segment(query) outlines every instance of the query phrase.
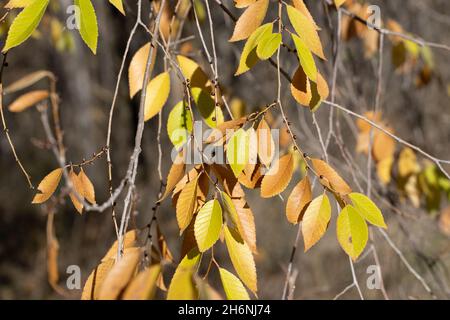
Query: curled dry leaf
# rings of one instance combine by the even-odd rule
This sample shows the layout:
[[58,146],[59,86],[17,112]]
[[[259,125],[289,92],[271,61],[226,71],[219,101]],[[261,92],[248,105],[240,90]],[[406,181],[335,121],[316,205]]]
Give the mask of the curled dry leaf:
[[320,178],[321,184],[331,190],[343,195],[346,195],[352,192],[352,190],[349,186],[339,174],[329,165],[325,162],[321,160],[317,159],[311,159],[314,169],[317,174]]
[[262,23],[266,15],[269,3],[269,0],[258,0],[250,5],[239,18],[235,26],[233,34],[229,41],[233,42],[247,39]]
[[37,193],[33,199],[32,204],[38,204],[42,203],[46,201],[50,198],[57,188],[62,176],[63,172],[62,168],[58,168],[49,173],[40,183],[37,188],[40,193]]
[[8,108],[10,112],[17,112],[15,113],[21,112],[27,109],[48,98],[50,93],[46,90],[36,90],[27,93],[23,95],[18,98],[11,104],[10,104]]
[[84,200],[83,191],[83,186],[79,176],[74,172],[73,168],[72,168],[69,173],[69,178],[72,184],[74,191],[70,192],[69,196],[73,204],[77,211],[81,214],[83,209],[83,203],[79,200]]
[[142,248],[130,248],[124,252],[123,257],[117,262],[113,266],[106,276],[100,289],[98,298],[101,300],[113,300],[118,299],[120,295],[135,274],[137,266],[141,258],[142,254]]
[[305,72],[301,66],[299,66],[292,79],[291,87],[291,93],[295,100],[301,105],[310,108],[311,111],[315,111],[320,105],[321,101],[326,99],[329,95],[329,88],[327,82],[319,72],[317,72],[317,82],[314,82],[308,78]]
[[308,177],[306,175],[294,188],[289,197],[287,201],[286,209],[286,213],[288,221],[293,224],[296,224],[302,220],[304,211],[312,199],[312,191],[310,182]]
[[252,189],[259,188],[261,185],[262,180],[263,176],[262,171],[262,166],[259,162],[256,166],[248,164],[244,170],[238,178],[238,181],[247,188]]
[[275,161],[269,170],[265,175],[261,183],[261,197],[265,198],[269,198],[277,195],[285,190],[291,180],[293,172],[293,158],[292,154],[287,154]]

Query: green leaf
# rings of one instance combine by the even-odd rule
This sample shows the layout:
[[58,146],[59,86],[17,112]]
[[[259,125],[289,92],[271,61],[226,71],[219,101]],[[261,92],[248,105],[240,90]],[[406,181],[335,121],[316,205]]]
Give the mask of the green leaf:
[[368,197],[363,194],[357,193],[350,193],[349,196],[355,208],[367,221],[376,226],[384,228],[387,228],[382,214],[380,209]]
[[317,68],[315,63],[314,58],[311,52],[308,48],[303,40],[295,34],[291,34],[293,40],[296,48],[300,63],[304,71],[308,78],[315,82],[317,81]]
[[287,5],[287,10],[289,19],[291,23],[299,37],[303,40],[307,47],[315,54],[321,58],[325,59],[321,42],[315,24],[306,16],[302,12],[298,10],[294,7]]
[[338,217],[337,222],[337,238],[341,246],[346,253],[355,261],[363,251],[367,243],[368,239],[368,227],[366,222],[356,210],[355,208],[348,204],[341,212]]
[[213,246],[214,244],[219,238],[222,225],[222,210],[220,204],[218,200],[211,200],[206,203],[203,206],[199,211],[195,220],[194,228],[194,232],[195,236],[200,252],[204,252]]
[[226,296],[228,300],[250,300],[249,296],[244,286],[240,280],[234,275],[230,272],[223,268],[219,268],[220,277],[223,285]]
[[246,166],[249,160],[249,137],[247,133],[244,129],[241,128],[235,132],[229,140],[227,146],[226,153],[228,162],[235,176],[238,177]]
[[32,34],[39,24],[45,12],[49,2],[49,0],[37,0],[32,3],[24,8],[21,12],[14,20],[9,30],[5,45],[2,51],[5,52],[21,44],[27,40]]
[[200,87],[191,88],[192,96],[197,106],[202,117],[207,125],[212,128],[216,128],[216,125],[220,124],[224,121],[224,117],[222,111],[220,107],[215,107],[215,102],[211,95]]
[[201,256],[197,248],[194,248],[185,256],[178,266],[173,276],[169,287],[167,296],[167,300],[192,300],[197,298],[198,293],[193,280],[193,275],[195,270],[198,265]]
[[277,50],[282,42],[282,38],[281,34],[277,33],[269,33],[267,32],[263,34],[257,47],[257,54],[258,58],[262,60],[266,60],[270,58]]
[[175,105],[169,114],[167,124],[167,130],[169,138],[177,150],[186,143],[193,128],[192,125],[192,119],[191,114],[186,108],[186,103],[181,101]]
[[79,25],[80,27],[79,32],[83,40],[95,55],[97,50],[98,36],[98,30],[97,19],[94,7],[93,6],[91,0],[75,0],[75,5],[79,7],[80,13],[80,18]]
[[246,42],[243,49],[241,56],[239,65],[237,70],[234,76],[240,75],[244,73],[254,66],[260,60],[257,55],[257,47],[261,39],[265,33],[272,33],[273,25],[272,23],[268,23],[261,26],[252,33]]

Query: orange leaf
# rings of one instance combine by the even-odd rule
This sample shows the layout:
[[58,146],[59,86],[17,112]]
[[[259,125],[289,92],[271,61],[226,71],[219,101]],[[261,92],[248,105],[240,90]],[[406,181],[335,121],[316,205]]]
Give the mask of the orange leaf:
[[312,200],[312,194],[311,185],[308,177],[306,175],[294,188],[289,197],[287,201],[286,212],[287,218],[290,223],[295,224],[302,220],[304,211],[307,206]]
[[229,41],[233,42],[247,39],[262,23],[266,15],[269,3],[269,0],[258,0],[249,6],[240,17],[236,23],[233,34]]
[[8,108],[10,112],[21,112],[27,109],[28,108],[33,106],[49,97],[49,92],[46,90],[37,90],[26,93],[18,98],[11,104],[10,104]]
[[62,168],[58,168],[49,173],[40,183],[38,186],[38,190],[41,193],[37,193],[33,199],[32,203],[34,204],[38,204],[42,203],[46,201],[50,198],[57,188],[62,176],[63,172]]
[[264,198],[269,198],[277,195],[285,190],[289,183],[292,177],[294,164],[293,163],[293,158],[292,154],[287,154],[282,157],[275,162],[274,163],[264,177],[261,184],[261,196]]
[[331,190],[343,195],[349,194],[353,191],[340,175],[330,166],[325,162],[321,160],[317,159],[311,159],[313,164],[314,169],[319,176],[320,177],[320,181],[323,185]]

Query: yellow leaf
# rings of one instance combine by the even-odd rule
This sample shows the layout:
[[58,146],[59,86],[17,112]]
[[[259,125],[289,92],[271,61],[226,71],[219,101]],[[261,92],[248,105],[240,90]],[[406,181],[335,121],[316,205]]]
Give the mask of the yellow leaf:
[[256,0],[234,0],[235,6],[237,8],[243,8],[247,7],[252,4],[256,2]]
[[266,198],[270,198],[277,195],[285,190],[292,178],[294,164],[293,163],[293,158],[292,154],[286,154],[273,163],[269,170],[265,175],[262,181],[261,186],[261,197]]
[[[124,236],[123,245],[123,249],[126,250],[126,249],[135,247],[137,244],[137,234],[136,230],[129,230]],[[102,260],[103,261],[107,260],[108,259],[114,259],[117,257],[118,249],[118,241],[116,240],[106,254]]]
[[83,300],[97,300],[99,296],[100,289],[107,275],[114,265],[116,259],[108,258],[103,260],[98,266],[96,266],[89,276],[85,283],[82,293],[81,298]]
[[228,162],[236,177],[238,177],[246,166],[249,160],[249,137],[247,133],[244,129],[240,128],[239,130],[235,131],[229,140],[227,145],[226,154]]
[[[83,204],[80,200],[84,200],[83,193],[83,188],[82,183],[80,180],[79,176],[71,169],[69,173],[69,178],[72,184],[74,191],[72,191],[69,195],[70,198],[73,204],[77,211],[81,214],[83,209]],[[78,194],[78,195],[81,199],[79,200],[76,194]]]
[[239,18],[235,26],[233,34],[229,41],[232,42],[238,41],[246,39],[260,26],[264,19],[266,15],[269,3],[269,0],[258,0],[249,6]]
[[209,89],[202,89],[197,87],[191,89],[193,99],[198,108],[201,115],[205,122],[209,127],[214,128],[224,122],[224,117],[221,108],[215,105],[215,101],[207,91]]
[[360,215],[351,205],[347,205],[341,212],[338,217],[337,222],[337,238],[341,246],[346,253],[355,261],[360,255],[363,251],[367,243],[368,239],[368,227],[366,222]]
[[363,217],[369,222],[374,225],[383,228],[387,228],[387,227],[382,214],[379,208],[368,197],[363,194],[357,193],[350,193],[349,196],[355,208],[359,213]]
[[252,292],[257,293],[257,279],[255,263],[250,249],[239,234],[235,229],[230,229],[227,225],[224,230],[225,242],[233,265],[238,275],[242,281]]
[[219,235],[222,227],[222,210],[220,204],[217,200],[210,200],[201,208],[196,217],[194,227],[194,232],[197,244],[200,252],[204,252],[213,246],[215,242],[219,239]]
[[257,54],[258,58],[262,60],[266,60],[270,58],[278,49],[282,42],[282,35],[279,33],[265,33],[263,37],[260,40],[257,47]]
[[334,0],[335,6],[338,8],[344,4],[347,0]]
[[50,93],[46,90],[35,90],[22,95],[18,98],[12,103],[10,104],[8,108],[10,112],[21,112],[25,110],[30,107],[31,107],[48,98]]
[[270,167],[270,165],[275,155],[275,144],[271,133],[271,129],[264,118],[260,122],[257,129],[258,147],[257,152],[260,160],[266,167]]
[[240,280],[230,272],[222,268],[219,268],[219,271],[222,284],[224,288],[225,293],[228,300],[250,300],[249,296],[245,288]]
[[420,167],[418,163],[417,164],[417,159],[415,154],[413,150],[410,148],[405,147],[400,153],[398,163],[398,169],[399,175],[401,178],[405,178],[420,171]]
[[331,208],[329,200],[326,194],[324,194],[316,198],[310,203],[305,212],[303,217],[302,224],[302,232],[304,240],[305,252],[307,251],[321,239],[325,232],[328,226],[331,216]]
[[178,225],[180,229],[180,235],[188,226],[191,221],[193,216],[196,203],[198,184],[198,177],[197,177],[186,184],[182,190],[179,196],[176,207],[176,213]]
[[[150,43],[147,43],[138,50],[133,57],[130,63],[128,71],[129,88],[130,98],[132,98],[141,90],[143,86],[144,78],[148,57],[150,50]],[[156,50],[153,49],[154,55],[156,54]]]
[[388,157],[384,159],[383,159],[376,164],[377,168],[377,174],[380,180],[383,184],[388,184],[391,180],[391,171],[394,160],[394,158],[392,157]]
[[349,186],[339,175],[334,169],[325,162],[321,160],[317,159],[311,159],[315,172],[319,175],[321,184],[330,189],[342,195],[346,195],[352,192],[351,188]]
[[198,293],[193,281],[193,275],[198,264],[200,260],[200,254],[197,248],[194,248],[185,256],[178,266],[172,278],[168,291],[167,300],[193,300],[198,297]]
[[165,191],[163,195],[159,201],[161,201],[165,199],[174,189],[177,184],[184,176],[186,167],[184,159],[184,153],[180,152],[175,159],[173,164],[169,171],[169,173],[167,179]]
[[293,224],[296,224],[302,220],[304,211],[312,199],[312,191],[310,182],[308,177],[306,175],[294,188],[291,193],[287,201],[286,209],[286,213],[288,221]]
[[306,16],[299,10],[294,7],[287,5],[287,10],[289,19],[297,34],[306,45],[311,51],[322,59],[326,60],[325,56],[323,52],[322,45],[318,33],[316,29],[316,25]]
[[161,274],[161,267],[159,264],[155,264],[141,272],[133,279],[127,287],[123,295],[123,300],[149,300],[153,299],[156,291],[158,278]]
[[31,3],[36,0],[11,0],[3,7],[6,9],[23,8],[31,4]]
[[124,15],[125,15],[125,11],[124,9],[122,0],[109,0],[110,3],[115,7]]
[[309,19],[314,26],[315,26],[316,30],[320,30],[320,29],[315,22],[310,12],[307,8],[303,0],[293,0],[293,4],[296,9],[298,10]]
[[145,103],[145,111],[144,120],[146,121],[150,119],[159,113],[166,102],[169,96],[170,88],[170,76],[168,72],[165,72],[160,74],[151,80],[148,85],[147,88]]
[[62,168],[58,168],[49,173],[40,183],[37,188],[40,193],[37,193],[33,199],[32,204],[38,204],[42,203],[46,201],[50,198],[57,188],[62,176],[63,172]]
[[96,204],[95,195],[95,190],[93,184],[85,173],[82,167],[78,175],[78,178],[81,185],[81,196],[82,196],[88,201],[92,204]]
[[135,274],[137,266],[141,258],[142,254],[141,248],[130,248],[124,252],[122,257],[111,269],[106,276],[100,289],[98,298],[101,300],[113,300],[118,299],[121,293],[125,288]]
[[201,68],[196,62],[182,55],[178,55],[177,58],[178,63],[184,77],[189,80],[190,86],[191,88],[198,87],[205,90],[207,84],[209,80],[208,77]]
[[250,36],[246,42],[243,49],[240,59],[239,65],[237,71],[235,72],[235,76],[241,75],[249,70],[260,60],[258,57],[256,52],[258,44],[265,33],[272,33],[273,25],[272,23],[268,23],[261,26],[254,31]]

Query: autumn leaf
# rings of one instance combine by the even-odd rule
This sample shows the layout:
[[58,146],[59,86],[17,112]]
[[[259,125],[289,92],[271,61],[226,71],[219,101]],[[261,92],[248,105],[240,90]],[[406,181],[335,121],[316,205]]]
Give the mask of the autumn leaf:
[[302,232],[304,240],[305,252],[307,251],[321,239],[325,232],[328,226],[331,216],[331,208],[329,200],[326,194],[323,194],[312,201],[307,208],[304,214],[302,222]]
[[21,112],[31,107],[48,98],[50,93],[46,90],[35,90],[22,95],[18,98],[12,103],[10,104],[8,108],[10,112],[17,112],[15,113]]
[[229,140],[227,145],[226,154],[228,162],[235,176],[238,177],[246,166],[249,160],[249,137],[247,133],[244,129],[240,128],[239,130],[235,131]]
[[314,169],[317,174],[320,178],[320,182],[326,187],[342,195],[346,195],[352,192],[351,188],[348,185],[332,167],[325,162],[321,160],[317,159],[311,159]]
[[109,0],[110,3],[115,7],[124,15],[125,15],[125,11],[124,9],[122,0]]
[[325,60],[326,60],[323,50],[321,42],[317,31],[316,26],[312,21],[299,10],[292,6],[287,5],[287,10],[289,19],[293,27],[297,34],[300,38],[311,51],[316,55]]
[[80,183],[81,189],[81,196],[82,196],[88,201],[92,204],[96,204],[95,196],[95,192],[93,184],[85,173],[83,169],[82,167],[78,175],[78,179]]
[[304,2],[304,0],[293,0],[293,6],[309,19],[314,26],[315,26],[316,30],[320,30],[320,29],[315,22],[310,12],[306,6]]
[[195,236],[198,246],[200,252],[204,252],[213,246],[215,242],[219,239],[219,235],[222,227],[222,210],[220,204],[217,200],[210,200],[200,209],[195,220],[194,231]]
[[308,106],[312,98],[311,87],[309,80],[303,68],[299,66],[294,75],[290,87],[292,96],[298,103],[304,106]]
[[222,123],[223,123],[224,119],[223,113],[220,107],[216,106],[215,102],[210,93],[206,91],[207,89],[196,88],[191,88],[192,96],[199,111],[206,124],[211,128],[215,128]]
[[294,188],[291,193],[287,201],[286,210],[286,215],[289,222],[293,224],[297,224],[303,218],[302,214],[312,199],[312,191],[310,182],[308,177],[306,175]]
[[239,234],[235,229],[230,229],[227,225],[224,230],[225,242],[233,265],[237,273],[242,281],[252,292],[256,293],[257,289],[257,279],[255,263],[250,249]]
[[135,274],[137,266],[141,258],[142,254],[142,248],[131,248],[125,251],[121,259],[117,262],[113,266],[106,276],[100,289],[99,296],[98,295],[99,300],[114,300],[118,298],[121,293],[125,288]]
[[249,296],[244,286],[240,280],[234,275],[230,272],[223,268],[219,268],[219,272],[222,284],[224,288],[225,293],[228,300],[250,300]]
[[159,113],[166,102],[169,96],[170,88],[170,76],[168,72],[163,72],[151,80],[147,86],[147,89],[145,101],[144,121],[147,121]]
[[193,128],[193,123],[191,113],[186,109],[187,105],[184,101],[181,101],[175,105],[169,114],[167,122],[167,131],[169,138],[173,144],[177,149],[181,147],[187,142],[191,132]]
[[173,276],[169,287],[167,296],[167,300],[195,300],[198,296],[198,292],[193,281],[193,275],[194,271],[200,260],[200,254],[197,248],[194,248],[185,256],[178,266]]
[[259,42],[257,48],[257,54],[258,58],[262,60],[266,60],[270,58],[278,49],[282,42],[282,37],[280,33],[264,33]]
[[6,9],[23,8],[28,6],[36,0],[11,0],[3,7]]
[[296,48],[298,57],[301,65],[305,73],[309,79],[315,82],[317,81],[317,68],[315,63],[314,58],[310,50],[302,39],[295,34],[291,34],[293,40]]
[[177,58],[178,63],[183,75],[189,82],[191,88],[197,87],[203,89],[205,89],[209,81],[208,77],[197,63],[193,60],[182,55],[178,55]]
[[91,0],[75,0],[74,4],[79,7],[79,32],[83,40],[91,50],[95,55],[97,51],[98,35],[98,27],[96,14],[93,6]]
[[286,154],[273,163],[269,170],[265,175],[261,183],[261,197],[266,198],[270,198],[279,194],[285,190],[291,180],[293,173],[293,158],[292,154]]
[[349,196],[357,212],[369,222],[374,225],[383,228],[387,228],[387,227],[380,209],[373,202],[373,201],[363,194],[357,193],[350,193]]
[[32,204],[39,204],[44,202],[48,200],[53,194],[57,188],[60,181],[63,173],[63,169],[59,168],[49,173],[39,184],[37,188],[40,193],[37,193],[33,199]]
[[39,24],[44,14],[49,3],[49,0],[41,0],[39,1],[35,1],[25,6],[25,7],[17,16],[12,23],[9,29],[8,34],[5,45],[2,51],[4,53],[13,48],[21,44],[27,40],[32,34]]
[[158,278],[161,274],[161,267],[159,264],[155,264],[141,272],[132,280],[125,290],[122,299],[125,300],[146,300],[153,299],[156,291]]
[[100,289],[107,275],[114,265],[116,259],[112,258],[108,258],[101,261],[101,263],[97,266],[94,269],[90,274],[84,285],[81,297],[82,300],[98,300],[99,296]]
[[198,181],[198,177],[197,177],[186,184],[182,190],[179,196],[176,207],[176,213],[178,225],[180,229],[180,234],[187,228],[193,216],[197,198]]
[[357,210],[350,205],[347,205],[341,212],[338,217],[337,222],[337,238],[341,246],[346,253],[355,261],[363,251],[367,243],[368,239],[368,227],[365,221],[357,211]]
[[4,88],[4,94],[10,94],[24,89],[33,85],[39,81],[44,78],[52,78],[53,74],[49,71],[45,70],[40,70],[28,74],[16,81]]
[[256,2],[258,0],[234,0],[235,6],[237,8],[243,8],[247,7],[252,4]]
[[247,39],[262,23],[266,15],[269,3],[269,0],[258,0],[249,6],[239,18],[235,26],[233,34],[229,41],[233,42]]
[[186,168],[183,152],[180,152],[175,159],[173,164],[169,171],[169,173],[167,179],[165,191],[163,195],[159,201],[160,202],[166,198],[175,188],[178,183],[184,176]]
[[69,178],[72,184],[73,190],[75,191],[70,192],[69,196],[76,210],[81,214],[82,214],[83,209],[83,205],[82,201],[84,200],[83,193],[83,186],[81,181],[78,175],[74,172],[73,168],[72,168],[69,173]]
[[257,152],[260,160],[262,164],[269,168],[275,155],[275,143],[271,133],[271,129],[267,123],[267,121],[263,118],[260,122],[257,129],[258,147]]
[[273,25],[272,23],[268,23],[261,26],[254,31],[250,36],[246,42],[243,49],[240,59],[239,65],[237,71],[235,72],[235,76],[241,75],[249,70],[260,60],[257,55],[256,51],[259,43],[262,37],[267,33],[272,33]]
[[[129,87],[130,98],[132,98],[142,89],[144,80],[145,73],[148,57],[150,50],[150,42],[144,45],[136,52],[131,60],[128,71],[128,75]],[[153,50],[154,56],[156,55],[156,50]],[[154,57],[151,58],[154,59]]]
[[334,0],[335,6],[338,8],[344,4],[347,0]]

